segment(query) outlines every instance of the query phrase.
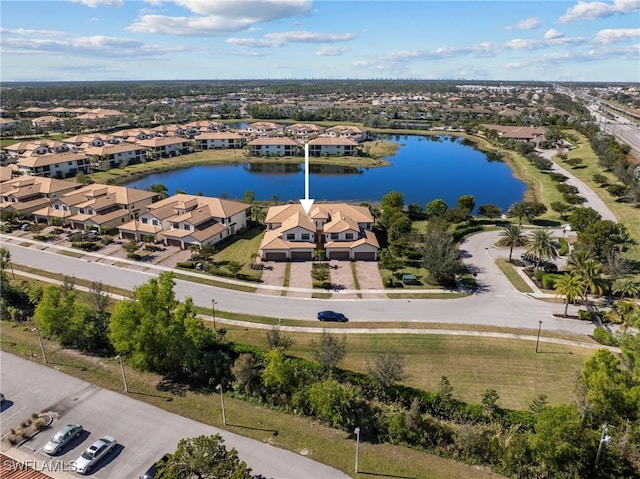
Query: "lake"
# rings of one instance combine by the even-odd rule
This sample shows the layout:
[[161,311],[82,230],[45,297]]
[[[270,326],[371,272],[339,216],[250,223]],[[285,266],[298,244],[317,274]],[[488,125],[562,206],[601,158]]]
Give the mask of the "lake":
[[[441,198],[451,207],[455,207],[459,196],[474,195],[477,204],[495,204],[505,212],[512,203],[523,200],[527,185],[514,177],[510,168],[504,163],[496,161],[461,138],[447,136],[393,135],[379,135],[380,139],[391,140],[401,145],[395,156],[387,158],[391,165],[377,168],[348,168],[330,165],[310,165],[309,196],[317,201],[378,202],[388,192],[397,191],[403,194],[407,205],[415,203],[423,207],[433,199]],[[256,200],[272,200],[276,195],[280,202],[295,201],[304,197],[304,158],[301,163],[255,163],[197,166],[151,175],[128,184],[130,188],[147,189],[153,184],[164,184],[172,195],[177,190],[213,197],[225,196],[231,199],[242,199],[247,191],[253,191]]]

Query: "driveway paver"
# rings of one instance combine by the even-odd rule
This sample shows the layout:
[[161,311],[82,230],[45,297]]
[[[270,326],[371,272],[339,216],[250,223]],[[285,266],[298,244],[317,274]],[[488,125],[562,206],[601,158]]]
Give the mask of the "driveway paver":
[[[270,286],[276,286],[280,287],[283,285],[287,263],[270,261],[268,262],[261,262],[264,266],[261,277],[263,285]],[[263,288],[257,288],[257,294],[263,294],[279,296],[281,295],[281,290],[277,289]]]
[[[330,276],[333,287],[332,294],[332,298],[351,299],[358,299],[358,294],[350,291],[355,290],[355,283],[352,270],[352,263],[349,261],[340,261],[332,260],[329,262],[330,268]],[[345,292],[345,290],[349,291],[351,292]]]
[[386,294],[383,292],[384,288],[378,266],[378,262],[374,261],[357,261],[355,264],[361,294],[363,299],[382,299],[387,298]]
[[[290,262],[290,272],[289,287],[292,288],[312,289],[313,285],[313,281],[311,276],[312,262],[308,261],[304,262]],[[299,291],[295,289],[287,290],[287,296],[291,297],[306,298],[312,298],[312,291]]]

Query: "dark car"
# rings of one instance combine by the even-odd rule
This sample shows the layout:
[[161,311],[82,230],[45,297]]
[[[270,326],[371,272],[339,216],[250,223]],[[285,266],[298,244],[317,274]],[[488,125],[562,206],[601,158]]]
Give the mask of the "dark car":
[[348,318],[344,314],[333,311],[322,311],[317,314],[317,319],[321,321],[330,321],[347,322]]
[[153,479],[156,477],[158,466],[159,466],[166,462],[169,458],[169,454],[165,454],[165,455],[151,466],[140,479]]

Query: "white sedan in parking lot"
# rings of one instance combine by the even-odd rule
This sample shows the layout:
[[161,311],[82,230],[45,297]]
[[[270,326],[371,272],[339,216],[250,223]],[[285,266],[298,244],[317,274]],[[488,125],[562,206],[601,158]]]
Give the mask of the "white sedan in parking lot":
[[116,439],[110,436],[105,436],[95,442],[88,448],[84,451],[82,455],[72,463],[72,469],[81,474],[88,474],[93,467],[115,447],[117,443]]

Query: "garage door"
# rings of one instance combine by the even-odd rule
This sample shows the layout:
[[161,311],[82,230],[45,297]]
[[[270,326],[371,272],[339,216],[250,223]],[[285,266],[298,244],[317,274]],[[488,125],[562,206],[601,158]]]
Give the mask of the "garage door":
[[265,253],[265,260],[268,261],[286,261],[287,257],[286,258],[286,253],[280,253],[273,252],[269,253]]
[[174,239],[169,239],[168,237],[167,242],[168,245],[182,247],[182,243],[180,240]]
[[126,232],[123,232],[122,235],[122,239],[136,239],[135,234]]
[[329,259],[332,260],[340,260],[345,261],[349,260],[349,252],[347,251],[333,251],[329,253]]
[[354,256],[355,260],[366,261],[374,261],[375,259],[375,253],[373,252],[356,252]]
[[312,258],[312,253],[310,252],[293,252],[292,251],[291,256],[292,261],[310,261]]

